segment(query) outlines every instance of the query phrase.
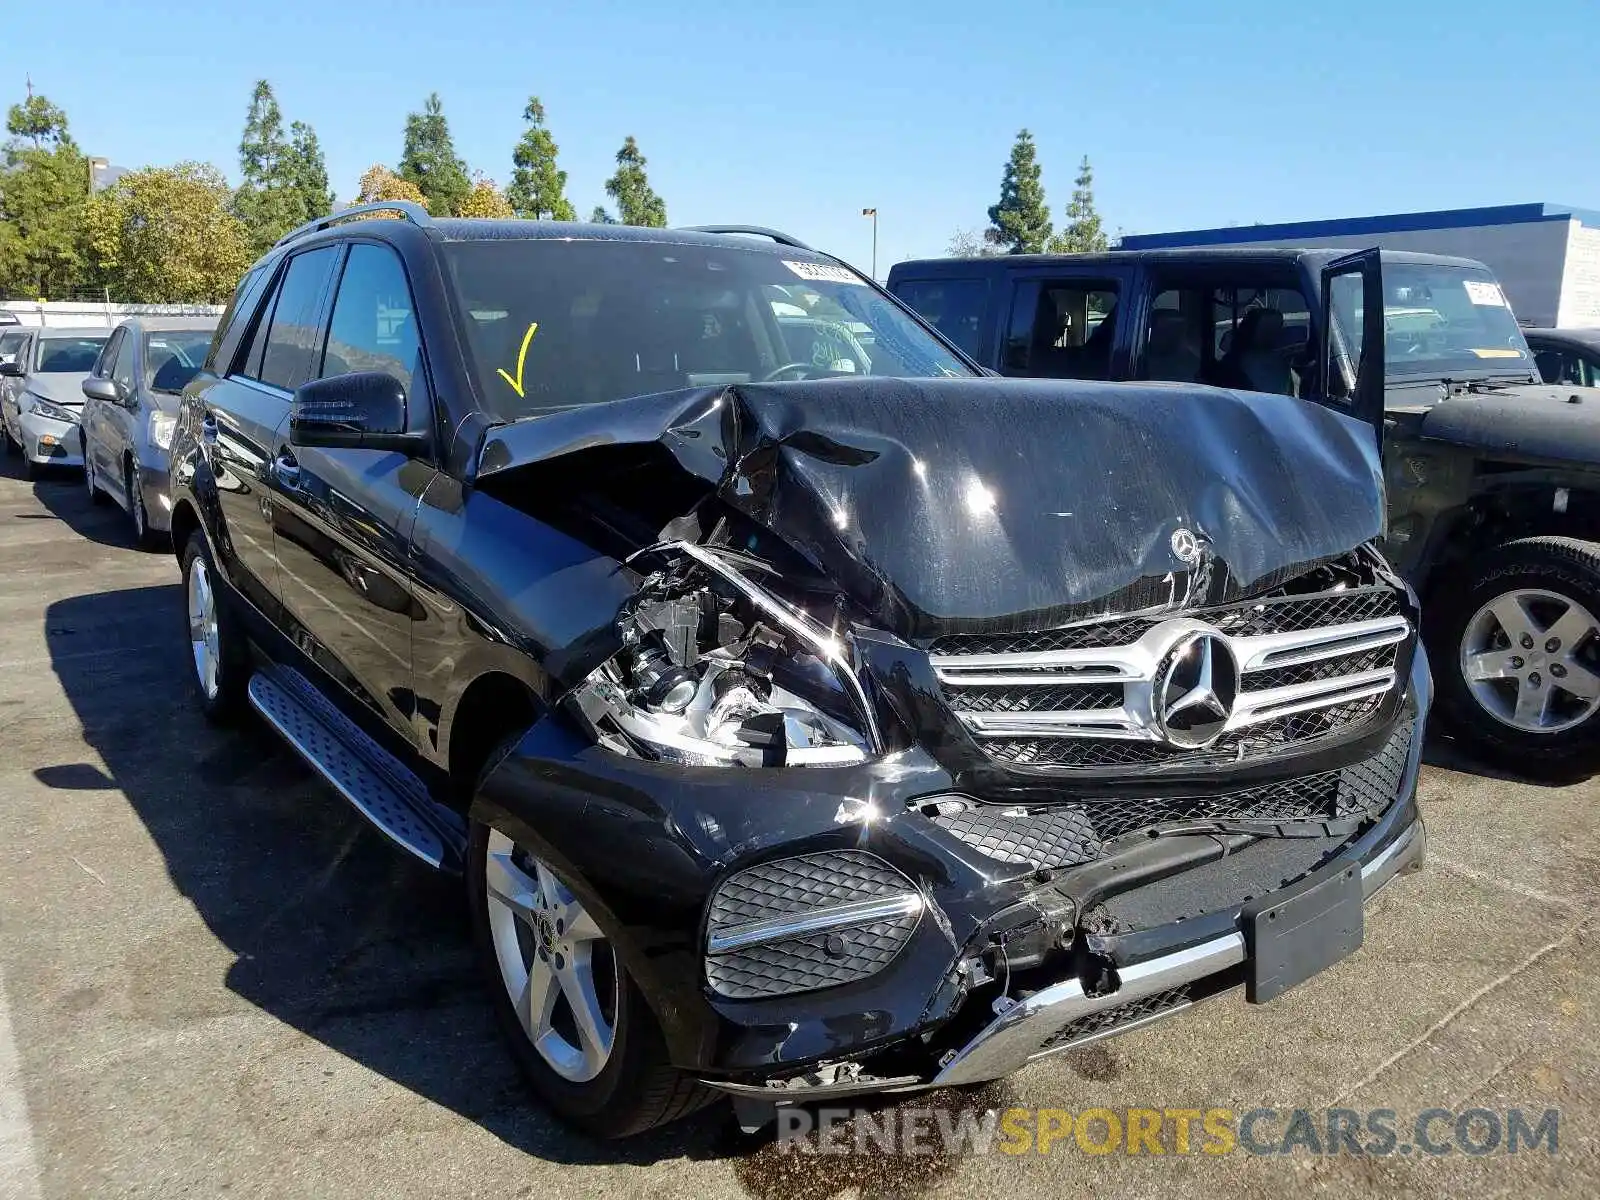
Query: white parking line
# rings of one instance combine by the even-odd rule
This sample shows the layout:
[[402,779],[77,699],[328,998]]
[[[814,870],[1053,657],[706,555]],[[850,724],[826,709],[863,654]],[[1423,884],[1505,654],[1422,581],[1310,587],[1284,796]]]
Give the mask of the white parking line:
[[0,979],[0,1195],[18,1200],[39,1200],[41,1192],[18,1056],[13,1036],[3,979]]

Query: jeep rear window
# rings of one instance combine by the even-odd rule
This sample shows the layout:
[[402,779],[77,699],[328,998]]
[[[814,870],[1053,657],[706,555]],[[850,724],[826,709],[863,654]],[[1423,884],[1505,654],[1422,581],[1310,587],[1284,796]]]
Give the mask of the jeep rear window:
[[[1524,376],[1534,370],[1533,356],[1494,275],[1481,268],[1397,263],[1385,260],[1382,265],[1385,304],[1385,369],[1388,376],[1449,374],[1463,372],[1510,372]],[[1333,306],[1336,325],[1352,344],[1358,344],[1362,309],[1359,277],[1347,274],[1335,280]]]
[[888,298],[847,269],[793,253],[650,242],[526,240],[449,243],[445,248],[476,379],[490,413],[508,420],[538,412],[690,387],[778,379],[865,376],[917,377],[968,376],[974,372]]

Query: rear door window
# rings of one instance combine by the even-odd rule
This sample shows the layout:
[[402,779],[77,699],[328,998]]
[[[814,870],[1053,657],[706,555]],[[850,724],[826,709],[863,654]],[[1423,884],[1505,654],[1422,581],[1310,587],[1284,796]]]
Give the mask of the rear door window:
[[1115,344],[1120,290],[1115,280],[1020,280],[1014,296],[1002,366],[1005,373],[1035,377],[1097,379],[1110,378],[1112,352]]
[[979,355],[981,334],[989,285],[985,279],[935,279],[931,280],[906,280],[896,283],[895,294],[959,348],[975,358]]
[[323,301],[337,254],[337,247],[329,246],[301,253],[290,260],[273,305],[269,321],[263,323],[267,334],[261,341],[262,359],[253,376],[261,382],[292,391],[312,376],[321,346]]
[[1236,389],[1291,395],[1301,395],[1301,380],[1308,372],[1313,352],[1310,309],[1304,294],[1296,287],[1255,286],[1213,277],[1157,286],[1146,323],[1137,377],[1144,379],[1203,383]]

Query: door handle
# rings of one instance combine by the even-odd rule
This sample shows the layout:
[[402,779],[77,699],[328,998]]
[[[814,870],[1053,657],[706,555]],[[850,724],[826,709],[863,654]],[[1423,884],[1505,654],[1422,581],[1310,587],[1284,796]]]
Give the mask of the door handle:
[[287,451],[283,451],[273,460],[272,471],[275,478],[282,487],[289,490],[297,490],[299,485],[300,469],[294,456]]

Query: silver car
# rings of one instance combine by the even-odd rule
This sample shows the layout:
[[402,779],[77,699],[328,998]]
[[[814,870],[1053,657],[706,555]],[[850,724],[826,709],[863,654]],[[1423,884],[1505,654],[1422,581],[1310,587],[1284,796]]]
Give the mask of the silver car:
[[128,512],[140,545],[159,543],[170,528],[171,501],[168,486],[168,455],[181,391],[203,365],[213,335],[215,320],[187,318],[182,322],[132,319],[122,322],[112,333],[88,377],[80,383],[84,402],[81,421],[86,483],[91,501],[99,503],[108,495]]
[[22,448],[24,478],[34,479],[43,465],[79,467],[82,463],[79,421],[84,399],[80,384],[88,376],[111,332],[105,329],[63,329],[45,328],[32,331],[31,343],[16,361],[0,363],[0,375],[7,383],[0,409],[6,445]]

